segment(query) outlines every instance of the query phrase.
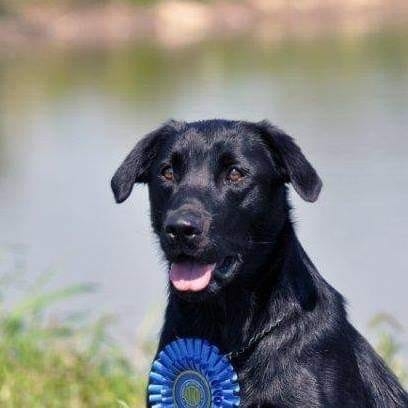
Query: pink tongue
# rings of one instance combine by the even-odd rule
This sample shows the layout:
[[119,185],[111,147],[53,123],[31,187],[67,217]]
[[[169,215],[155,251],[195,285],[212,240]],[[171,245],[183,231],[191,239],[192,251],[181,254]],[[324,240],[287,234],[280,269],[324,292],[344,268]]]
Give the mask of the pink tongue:
[[192,262],[182,262],[180,263],[172,263],[170,270],[170,280],[176,289],[180,291],[194,291],[194,292],[202,290],[207,287],[209,283],[216,264],[210,264],[202,265]]

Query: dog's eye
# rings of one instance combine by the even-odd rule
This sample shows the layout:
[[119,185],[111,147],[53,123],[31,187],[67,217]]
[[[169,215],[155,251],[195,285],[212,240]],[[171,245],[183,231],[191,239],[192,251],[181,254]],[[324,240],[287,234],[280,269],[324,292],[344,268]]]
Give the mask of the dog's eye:
[[244,175],[241,171],[234,167],[227,172],[226,179],[231,182],[237,182],[241,180],[244,176]]
[[161,172],[162,177],[168,181],[173,181],[174,179],[174,175],[173,170],[171,166],[167,166],[163,168]]

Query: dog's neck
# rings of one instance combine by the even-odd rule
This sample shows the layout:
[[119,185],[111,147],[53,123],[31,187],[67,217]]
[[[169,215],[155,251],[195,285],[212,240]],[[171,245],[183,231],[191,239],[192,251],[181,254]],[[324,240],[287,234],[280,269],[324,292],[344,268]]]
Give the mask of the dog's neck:
[[[225,352],[233,351],[242,347],[250,340],[253,335],[274,322],[282,322],[314,307],[316,300],[316,294],[311,274],[309,261],[297,239],[292,225],[289,220],[279,235],[279,244],[274,246],[262,266],[251,272],[252,277],[246,277],[243,273],[241,278],[232,282],[218,295],[202,303],[190,303],[171,294],[167,311],[167,316],[171,321],[171,316],[179,316],[179,321],[172,321],[172,335],[178,337],[197,337],[204,338],[217,345]],[[175,308],[178,313],[173,313]]]

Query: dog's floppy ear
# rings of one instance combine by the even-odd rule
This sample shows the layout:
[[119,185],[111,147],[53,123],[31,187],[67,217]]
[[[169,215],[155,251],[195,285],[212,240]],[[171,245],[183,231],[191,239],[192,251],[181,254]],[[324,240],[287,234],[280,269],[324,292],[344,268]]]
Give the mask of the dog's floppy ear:
[[156,157],[160,143],[163,137],[181,128],[181,123],[171,119],[159,128],[149,133],[140,140],[128,155],[115,173],[111,181],[111,186],[116,202],[120,203],[126,200],[129,196],[135,183],[147,183],[149,180],[149,171],[152,161]]
[[285,182],[290,182],[296,191],[305,201],[312,202],[316,201],[322,188],[322,181],[315,170],[303,154],[301,150],[291,137],[284,132],[267,121],[256,123],[262,133],[267,144],[277,156]]

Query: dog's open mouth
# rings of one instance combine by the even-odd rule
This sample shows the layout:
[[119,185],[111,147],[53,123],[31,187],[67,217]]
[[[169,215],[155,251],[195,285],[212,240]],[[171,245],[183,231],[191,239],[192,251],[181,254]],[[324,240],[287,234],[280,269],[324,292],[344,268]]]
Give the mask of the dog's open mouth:
[[179,261],[171,263],[169,274],[170,281],[177,290],[185,292],[185,291],[198,292],[204,290],[209,284],[214,275],[221,276],[227,275],[229,271],[234,263],[234,257],[226,257],[221,262],[205,264],[197,262],[193,259]]

